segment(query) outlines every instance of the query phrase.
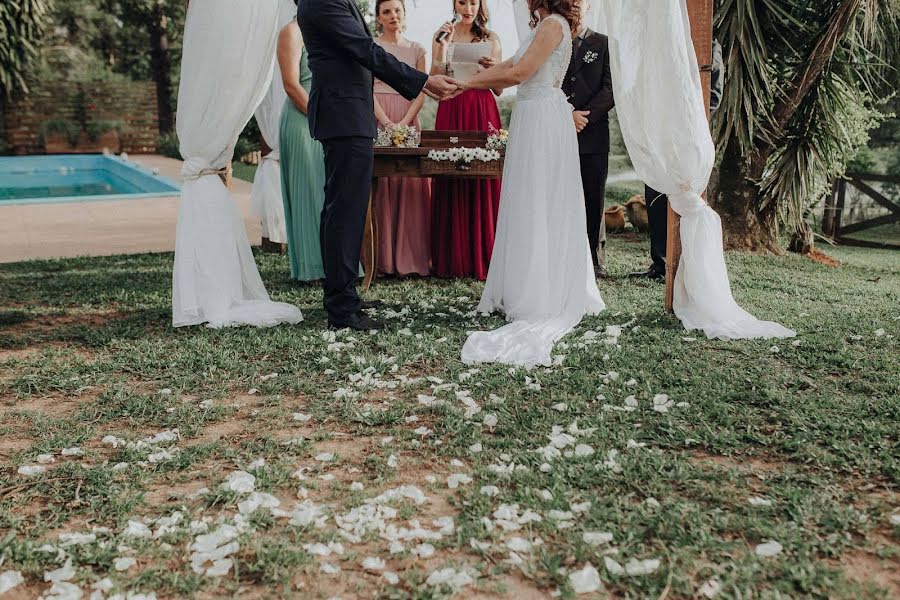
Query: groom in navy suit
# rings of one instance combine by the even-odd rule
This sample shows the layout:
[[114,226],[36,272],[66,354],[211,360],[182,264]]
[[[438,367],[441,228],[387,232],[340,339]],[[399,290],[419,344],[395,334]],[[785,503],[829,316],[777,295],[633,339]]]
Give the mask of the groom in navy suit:
[[423,92],[440,101],[457,92],[456,82],[445,76],[429,76],[407,66],[375,44],[364,18],[354,0],[298,0],[298,21],[308,55],[312,79],[308,110],[311,135],[323,144],[325,159],[325,197],[320,226],[320,239],[325,276],[324,303],[330,328],[349,328],[362,331],[381,328],[362,311],[364,306],[356,291],[362,239],[372,177],[376,129],[373,94],[373,74],[410,101]]

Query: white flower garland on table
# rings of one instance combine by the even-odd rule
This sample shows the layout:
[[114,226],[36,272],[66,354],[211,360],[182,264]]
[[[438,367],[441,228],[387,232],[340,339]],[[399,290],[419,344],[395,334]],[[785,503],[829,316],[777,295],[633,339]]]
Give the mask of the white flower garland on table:
[[474,148],[460,147],[458,148],[451,148],[444,150],[430,150],[427,156],[431,160],[437,162],[458,162],[470,163],[474,161],[489,162],[500,160],[501,156],[499,151],[485,148]]

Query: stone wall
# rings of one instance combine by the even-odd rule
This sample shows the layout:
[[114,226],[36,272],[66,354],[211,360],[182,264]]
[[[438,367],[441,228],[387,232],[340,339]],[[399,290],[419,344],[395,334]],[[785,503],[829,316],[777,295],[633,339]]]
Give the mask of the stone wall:
[[10,150],[16,154],[41,154],[45,151],[39,140],[41,124],[47,121],[63,119],[77,120],[79,94],[83,93],[83,105],[88,121],[120,121],[125,124],[121,134],[122,151],[130,153],[156,153],[159,134],[155,82],[44,82],[34,85],[26,96],[15,100],[7,105],[4,116],[5,138]]

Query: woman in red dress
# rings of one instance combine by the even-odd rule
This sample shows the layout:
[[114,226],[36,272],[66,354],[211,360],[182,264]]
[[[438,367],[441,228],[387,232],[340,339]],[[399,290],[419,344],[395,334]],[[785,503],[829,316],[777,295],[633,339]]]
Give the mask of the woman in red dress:
[[[432,190],[432,273],[442,277],[473,277],[482,280],[486,278],[493,248],[500,194],[500,179],[466,179],[440,178],[433,181]],[[491,44],[491,52],[479,62],[484,69],[501,62],[502,52],[498,36],[487,28],[489,16],[486,4],[479,0],[452,0],[454,9],[460,17],[458,24],[445,23],[436,33],[433,41],[431,74],[447,74],[452,57],[452,44],[486,42]],[[435,130],[454,130],[487,131],[491,128],[500,129],[501,123],[499,111],[495,97],[501,91],[481,90],[468,90],[455,98],[439,103],[436,120]],[[436,39],[441,32],[446,33],[440,42]]]

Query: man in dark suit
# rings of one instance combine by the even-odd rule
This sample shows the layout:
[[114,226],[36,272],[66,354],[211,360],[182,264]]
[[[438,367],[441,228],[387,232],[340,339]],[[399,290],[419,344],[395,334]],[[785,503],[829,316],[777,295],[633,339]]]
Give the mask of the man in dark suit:
[[610,144],[608,112],[614,107],[614,101],[610,69],[607,37],[585,27],[573,41],[573,55],[562,88],[574,109],[573,118],[578,134],[581,171],[585,200],[588,238],[596,276],[601,279],[607,277],[605,265],[605,248],[606,238],[605,221],[603,216]]
[[380,325],[361,312],[364,307],[356,291],[360,254],[372,176],[376,129],[373,94],[373,74],[409,100],[415,99],[422,91],[437,99],[448,97],[457,91],[455,82],[445,76],[428,76],[400,62],[375,43],[355,0],[298,0],[298,21],[307,51],[312,78],[308,111],[311,135],[323,144],[325,159],[325,200],[321,218],[320,233],[324,271],[324,305],[328,315],[329,328],[378,329]]
[[[665,280],[666,270],[666,259],[668,224],[668,197],[645,184],[645,189],[644,193],[648,216],[648,224],[650,232],[650,245],[651,265],[645,270],[630,273],[628,277],[637,278],[647,278],[661,282]],[[724,66],[722,56],[722,48],[718,41],[714,39],[713,46],[713,59],[711,67],[711,82],[710,111],[715,112],[720,104],[722,93],[724,77]]]

